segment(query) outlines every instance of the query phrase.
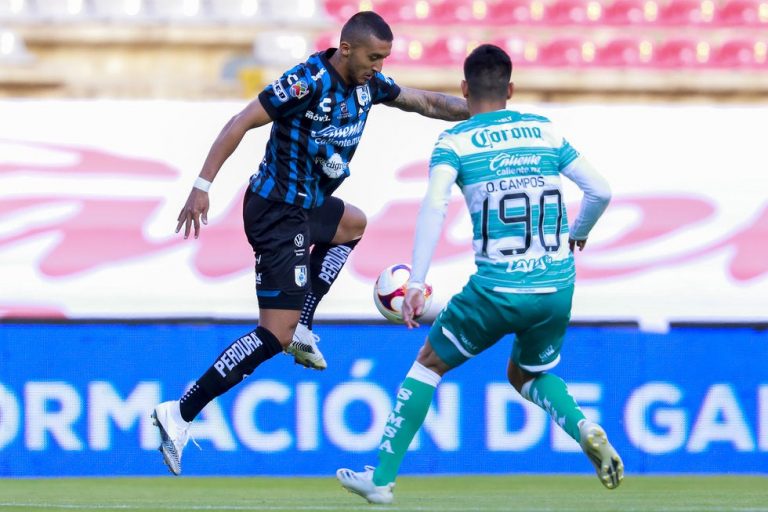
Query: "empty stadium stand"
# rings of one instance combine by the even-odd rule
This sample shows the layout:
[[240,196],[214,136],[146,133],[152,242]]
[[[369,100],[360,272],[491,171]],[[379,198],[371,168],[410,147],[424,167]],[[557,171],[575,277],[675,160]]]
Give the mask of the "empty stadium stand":
[[455,91],[461,78],[461,63],[468,52],[481,42],[494,42],[505,48],[515,61],[517,94],[534,99],[567,100],[583,97],[696,98],[767,100],[763,92],[768,85],[768,0],[155,0],[0,0],[0,94],[5,96],[138,97],[171,97],[194,98],[252,96],[268,80],[312,51],[337,45],[340,24],[357,11],[372,9],[383,15],[392,25],[396,37],[385,70],[403,84]]

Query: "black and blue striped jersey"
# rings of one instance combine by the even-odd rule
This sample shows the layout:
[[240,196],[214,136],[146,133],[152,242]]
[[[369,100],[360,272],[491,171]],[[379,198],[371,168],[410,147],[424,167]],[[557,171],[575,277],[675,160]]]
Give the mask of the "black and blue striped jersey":
[[259,101],[273,120],[270,137],[258,173],[251,178],[251,190],[266,199],[285,202],[305,208],[311,208],[321,205],[349,174],[349,164],[359,143],[371,108],[375,104],[395,100],[401,89],[389,78],[377,72],[365,85],[347,85],[328,60],[337,49],[332,48],[312,55],[304,62],[287,71],[259,94]]

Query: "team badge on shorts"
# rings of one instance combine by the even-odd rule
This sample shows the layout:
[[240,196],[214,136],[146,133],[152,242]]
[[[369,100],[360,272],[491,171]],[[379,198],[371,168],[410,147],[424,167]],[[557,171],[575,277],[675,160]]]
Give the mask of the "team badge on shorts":
[[302,287],[307,284],[307,269],[306,265],[297,265],[294,270],[295,278],[295,282],[297,286]]

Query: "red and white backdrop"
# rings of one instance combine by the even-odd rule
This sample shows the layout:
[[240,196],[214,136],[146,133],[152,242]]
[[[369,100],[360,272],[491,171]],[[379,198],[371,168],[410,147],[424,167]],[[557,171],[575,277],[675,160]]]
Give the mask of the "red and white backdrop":
[[[222,170],[211,190],[211,213],[199,239],[185,239],[174,233],[176,218],[214,138],[226,121],[244,105],[240,102],[197,103],[146,101],[0,101],[0,318],[156,318],[179,317],[253,318],[259,316],[254,292],[253,257],[242,233],[241,204],[243,189],[261,159],[270,128],[253,129]],[[611,182],[615,198],[583,253],[577,254],[578,280],[574,320],[635,320],[651,328],[663,328],[669,321],[768,322],[768,199],[765,192],[768,156],[764,125],[768,107],[650,106],[523,106],[519,108],[548,115]],[[369,217],[368,230],[338,282],[319,308],[318,319],[380,319],[371,300],[372,283],[379,271],[389,264],[409,261],[414,223],[427,178],[427,162],[436,136],[450,124],[379,106],[374,111],[347,180],[336,194],[363,209]],[[468,217],[458,190],[450,205],[446,226],[428,277],[435,289],[435,311],[460,289],[473,268]],[[581,194],[571,185],[566,195],[573,217]]]

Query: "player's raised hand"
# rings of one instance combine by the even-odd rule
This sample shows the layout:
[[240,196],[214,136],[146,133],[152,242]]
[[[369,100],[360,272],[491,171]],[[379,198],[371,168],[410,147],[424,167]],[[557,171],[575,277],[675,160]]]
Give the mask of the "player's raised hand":
[[192,188],[187,200],[178,217],[178,221],[175,232],[178,233],[184,225],[184,239],[187,239],[193,226],[194,226],[194,238],[198,239],[200,231],[200,223],[207,225],[207,215],[209,208],[209,197],[208,193],[197,188]]
[[576,247],[581,251],[583,250],[587,242],[587,240],[586,239],[582,240],[575,240],[571,238],[569,238],[569,246],[572,253]]
[[418,288],[408,288],[403,302],[402,313],[404,324],[410,329],[415,327],[419,327],[419,323],[415,319],[419,317],[424,311],[425,301],[424,292]]

